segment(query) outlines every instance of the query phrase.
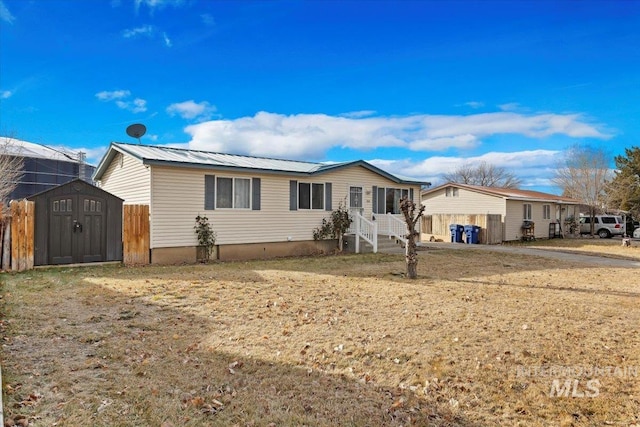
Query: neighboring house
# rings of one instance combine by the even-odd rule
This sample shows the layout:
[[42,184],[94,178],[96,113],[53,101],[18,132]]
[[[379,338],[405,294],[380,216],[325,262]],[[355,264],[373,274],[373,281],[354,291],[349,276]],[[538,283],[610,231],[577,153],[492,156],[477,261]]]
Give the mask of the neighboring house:
[[80,179],[89,182],[95,168],[85,162],[85,154],[81,152],[69,152],[62,149],[57,149],[43,145],[6,137],[0,137],[0,146],[6,147],[7,152],[2,154],[22,159],[22,173],[13,192],[9,195],[8,200],[16,200],[25,198],[53,188],[76,179]]
[[[501,229],[501,241],[520,240],[524,235],[523,224],[527,221],[532,221],[534,225],[533,231],[536,238],[548,238],[550,233],[550,228],[559,227],[550,224],[554,223],[562,225],[562,231],[566,233],[564,222],[567,217],[578,218],[579,204],[578,200],[541,192],[516,189],[489,187],[452,183],[442,185],[422,192],[422,203],[425,207],[425,215],[448,217],[453,219],[455,215],[477,216],[482,215],[500,215]],[[448,237],[450,232],[446,230],[433,230],[435,235]]]
[[264,158],[165,147],[112,143],[96,169],[94,180],[105,190],[123,199],[125,204],[147,204],[150,210],[150,243],[152,263],[194,262],[196,258],[197,239],[194,230],[196,215],[207,216],[217,236],[216,240],[218,259],[256,258],[313,253],[322,248],[312,239],[312,232],[341,202],[370,219],[376,214],[389,212],[400,215],[399,202],[402,195],[410,195],[418,204],[422,182],[400,179],[362,160],[335,164],[325,164]]

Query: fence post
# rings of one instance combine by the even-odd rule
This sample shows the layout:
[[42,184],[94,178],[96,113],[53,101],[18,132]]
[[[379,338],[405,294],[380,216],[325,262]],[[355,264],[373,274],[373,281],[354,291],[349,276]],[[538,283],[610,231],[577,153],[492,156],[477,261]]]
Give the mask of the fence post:
[[361,232],[360,227],[360,215],[358,212],[355,216],[355,221],[356,225],[355,230],[355,253],[361,253],[359,252],[359,248],[360,232]]
[[373,251],[375,253],[377,253],[378,249],[378,225],[377,221],[373,221],[374,226],[373,227],[373,242],[374,240]]

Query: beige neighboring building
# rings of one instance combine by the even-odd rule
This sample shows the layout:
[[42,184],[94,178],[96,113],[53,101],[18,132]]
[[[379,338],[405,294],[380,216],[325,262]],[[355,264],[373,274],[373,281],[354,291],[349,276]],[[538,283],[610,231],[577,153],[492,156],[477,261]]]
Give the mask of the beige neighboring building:
[[[580,204],[578,200],[541,192],[516,189],[489,187],[452,183],[442,185],[422,192],[422,203],[425,207],[425,214],[430,222],[431,230],[423,229],[423,239],[428,239],[432,236],[448,241],[450,237],[449,224],[456,223],[464,225],[478,225],[486,228],[481,234],[480,243],[499,243],[503,241],[521,240],[528,232],[536,238],[548,238],[552,229],[566,233],[564,221],[568,217],[578,218]],[[525,221],[533,223],[533,230],[523,228]]]
[[112,143],[96,169],[94,180],[105,190],[123,199],[125,204],[149,204],[150,216],[150,246],[152,263],[195,262],[197,241],[194,229],[196,215],[207,216],[216,234],[217,255],[219,259],[242,259],[309,254],[328,249],[326,243],[313,241],[312,232],[342,203],[369,219],[379,216],[378,222],[384,222],[387,213],[400,217],[399,200],[405,194],[419,204],[421,186],[427,183],[401,179],[362,160],[335,164],[326,164],[254,157],[175,148],[118,143]]

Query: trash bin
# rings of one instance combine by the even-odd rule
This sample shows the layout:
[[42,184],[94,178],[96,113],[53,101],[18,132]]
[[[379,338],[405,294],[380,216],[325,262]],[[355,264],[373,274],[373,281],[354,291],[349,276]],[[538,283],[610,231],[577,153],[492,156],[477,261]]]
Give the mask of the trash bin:
[[451,242],[460,243],[464,242],[462,241],[462,235],[464,231],[464,226],[459,224],[451,224],[449,228],[450,228],[451,236]]
[[466,243],[469,244],[478,244],[479,242],[479,234],[481,227],[474,225],[465,225],[464,227],[464,231],[466,235]]

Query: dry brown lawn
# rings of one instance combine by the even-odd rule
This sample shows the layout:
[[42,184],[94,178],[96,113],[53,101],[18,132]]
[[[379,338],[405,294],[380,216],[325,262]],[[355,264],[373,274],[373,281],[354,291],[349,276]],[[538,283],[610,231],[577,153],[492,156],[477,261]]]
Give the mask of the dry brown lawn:
[[[65,426],[383,426],[387,425],[450,426],[628,426],[640,423],[640,284],[638,270],[595,268],[547,259],[484,251],[438,249],[421,252],[418,281],[404,280],[402,255],[353,255],[171,267],[119,267],[63,268],[0,276],[2,283],[3,385],[5,416],[10,422]],[[574,397],[549,397],[554,379],[578,381]],[[572,368],[570,375],[535,373],[535,368]],[[577,368],[618,368],[617,374],[577,372]]]
[[597,255],[614,258],[640,260],[640,241],[637,240],[633,241],[631,247],[622,247],[620,239],[603,239],[588,237],[581,237],[583,238],[567,239],[538,240],[533,242],[524,243],[524,245],[532,247],[541,247],[548,249],[560,250],[569,252],[584,253],[590,255]]

